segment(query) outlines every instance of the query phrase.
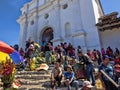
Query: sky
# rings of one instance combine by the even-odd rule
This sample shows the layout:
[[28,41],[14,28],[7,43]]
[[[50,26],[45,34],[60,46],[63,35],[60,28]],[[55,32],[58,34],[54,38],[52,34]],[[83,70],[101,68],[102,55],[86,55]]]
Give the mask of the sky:
[[[10,45],[14,45],[19,43],[20,27],[18,23],[16,21],[19,17],[21,14],[20,9],[24,4],[25,3],[30,1],[32,0],[0,0],[0,40],[1,40],[9,44]],[[116,11],[120,13],[120,0],[101,0],[102,6],[105,14],[112,13],[110,12]],[[119,15],[120,17],[120,14]]]

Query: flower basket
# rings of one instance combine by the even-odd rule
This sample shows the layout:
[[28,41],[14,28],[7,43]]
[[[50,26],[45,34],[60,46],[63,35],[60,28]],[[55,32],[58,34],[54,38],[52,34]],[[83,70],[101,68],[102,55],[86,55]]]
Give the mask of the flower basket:
[[16,72],[15,66],[10,60],[6,60],[6,62],[4,62],[1,64],[1,68],[0,69],[1,73],[0,73],[2,76],[1,80],[3,84],[3,90],[12,90],[14,89],[10,89],[15,77],[15,70]]

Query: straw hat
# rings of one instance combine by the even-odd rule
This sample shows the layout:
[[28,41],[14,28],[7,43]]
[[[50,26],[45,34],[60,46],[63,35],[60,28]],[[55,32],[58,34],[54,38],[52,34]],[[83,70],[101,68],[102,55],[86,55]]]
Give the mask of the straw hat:
[[49,66],[47,64],[43,63],[44,64],[41,64],[39,68],[35,69],[38,70],[48,70]]

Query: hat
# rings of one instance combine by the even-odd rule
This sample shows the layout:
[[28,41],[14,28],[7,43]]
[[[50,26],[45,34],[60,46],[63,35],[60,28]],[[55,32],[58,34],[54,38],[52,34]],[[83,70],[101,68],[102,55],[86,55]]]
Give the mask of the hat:
[[84,81],[83,83],[83,87],[93,88],[91,87],[93,87],[89,81]]
[[50,67],[46,64],[44,63],[42,64],[41,64],[39,68],[35,69],[38,70],[48,70],[49,68]]
[[112,58],[107,55],[106,55],[102,58],[105,59],[110,59]]

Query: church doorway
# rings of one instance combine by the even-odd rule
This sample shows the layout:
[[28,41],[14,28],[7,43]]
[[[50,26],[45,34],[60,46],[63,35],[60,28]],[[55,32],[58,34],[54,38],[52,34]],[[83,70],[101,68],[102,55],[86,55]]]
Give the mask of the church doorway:
[[42,35],[42,43],[44,41],[46,43],[51,42],[52,39],[53,41],[53,29],[50,27],[49,27],[45,29]]

